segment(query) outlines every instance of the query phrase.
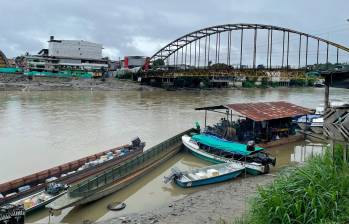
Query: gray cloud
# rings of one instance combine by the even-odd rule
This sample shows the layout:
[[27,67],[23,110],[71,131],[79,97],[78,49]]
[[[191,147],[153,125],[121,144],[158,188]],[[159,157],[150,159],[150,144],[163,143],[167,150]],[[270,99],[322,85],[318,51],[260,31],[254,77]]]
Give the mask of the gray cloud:
[[291,1],[269,0],[222,0],[218,1],[210,0],[178,0],[174,1],[158,0],[149,1],[139,0],[102,0],[98,1],[88,0],[1,0],[0,14],[3,21],[0,25],[0,48],[10,58],[27,52],[36,53],[42,48],[46,46],[49,36],[53,35],[60,39],[82,39],[101,43],[105,46],[104,54],[116,58],[126,55],[150,55],[162,46],[174,39],[187,33],[207,26],[230,23],[259,23],[277,25],[319,35],[323,37],[348,46],[349,42],[349,23],[345,21],[349,16],[346,9],[349,8],[349,2],[345,0],[328,1],[322,0],[295,0]]

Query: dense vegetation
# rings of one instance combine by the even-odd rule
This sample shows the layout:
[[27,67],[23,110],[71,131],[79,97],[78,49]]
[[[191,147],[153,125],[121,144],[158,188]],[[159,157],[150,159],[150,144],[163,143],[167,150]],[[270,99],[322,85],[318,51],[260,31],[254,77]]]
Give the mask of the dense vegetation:
[[348,163],[343,161],[342,157],[343,153],[341,148],[337,146],[335,157],[330,153],[320,156],[316,156],[308,161],[304,166],[291,168],[285,173],[281,175],[269,186],[263,187],[258,190],[258,196],[250,203],[250,210],[247,216],[244,220],[239,220],[238,223],[246,223],[259,224],[272,223],[274,224],[281,223],[346,223],[349,219],[349,168]]

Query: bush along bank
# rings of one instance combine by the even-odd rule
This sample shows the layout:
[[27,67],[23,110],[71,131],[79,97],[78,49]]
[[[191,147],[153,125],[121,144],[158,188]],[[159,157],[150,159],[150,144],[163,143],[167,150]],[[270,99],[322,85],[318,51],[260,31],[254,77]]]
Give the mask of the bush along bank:
[[289,168],[277,177],[271,185],[262,187],[258,190],[258,195],[250,202],[250,209],[246,217],[240,220],[236,220],[236,223],[245,223],[260,224],[271,223],[275,224],[280,223],[345,223],[349,220],[349,169],[348,162],[343,161],[343,150],[341,146],[337,146],[334,155],[328,152],[321,156],[316,156],[312,158],[303,166]]

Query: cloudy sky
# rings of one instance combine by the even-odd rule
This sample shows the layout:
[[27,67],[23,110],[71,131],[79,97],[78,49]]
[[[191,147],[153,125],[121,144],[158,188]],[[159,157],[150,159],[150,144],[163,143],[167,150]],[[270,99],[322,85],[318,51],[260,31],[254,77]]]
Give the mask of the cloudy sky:
[[162,46],[178,37],[195,30],[209,26],[230,23],[256,23],[276,25],[318,35],[349,47],[349,22],[345,21],[349,18],[349,0],[343,0],[218,0],[118,0],[0,0],[0,13],[2,21],[0,25],[0,48],[9,58],[28,52],[35,54],[42,48],[47,47],[47,41],[50,35],[54,35],[58,39],[81,39],[104,44],[104,55],[115,59],[124,55],[151,55]]

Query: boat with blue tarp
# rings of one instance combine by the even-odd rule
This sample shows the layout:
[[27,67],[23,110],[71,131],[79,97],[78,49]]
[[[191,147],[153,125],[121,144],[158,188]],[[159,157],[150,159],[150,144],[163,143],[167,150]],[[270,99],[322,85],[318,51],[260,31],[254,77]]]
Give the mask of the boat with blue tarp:
[[[246,156],[242,156],[240,160],[233,157],[233,153],[228,152],[207,147],[202,147],[203,145],[192,139],[192,137],[188,135],[184,135],[182,138],[182,142],[185,147],[195,156],[199,158],[216,164],[221,163],[234,163],[243,166],[246,170],[248,174],[257,175],[269,172],[269,164],[264,164],[252,161],[252,159],[246,160],[251,157]],[[276,160],[268,157],[265,153],[265,159],[270,159],[273,165],[275,165]],[[254,157],[257,159],[262,159],[259,157]]]
[[265,150],[264,148],[260,147],[254,147],[253,149],[249,149],[249,146],[245,144],[240,143],[226,140],[213,135],[207,134],[196,134],[198,135],[193,135],[192,138],[193,140],[200,143],[213,148],[241,155],[246,156],[256,152]]
[[191,141],[196,143],[199,147],[201,149],[207,152],[215,155],[224,157],[230,159],[234,159],[240,161],[250,162],[254,162],[259,163],[265,166],[270,164],[275,165],[276,161],[275,159],[270,157],[266,152],[264,152],[265,148],[259,147],[255,145],[253,141],[248,142],[247,144],[244,144],[232,141],[229,141],[223,138],[204,133],[191,136]]

